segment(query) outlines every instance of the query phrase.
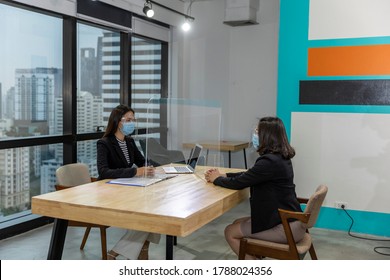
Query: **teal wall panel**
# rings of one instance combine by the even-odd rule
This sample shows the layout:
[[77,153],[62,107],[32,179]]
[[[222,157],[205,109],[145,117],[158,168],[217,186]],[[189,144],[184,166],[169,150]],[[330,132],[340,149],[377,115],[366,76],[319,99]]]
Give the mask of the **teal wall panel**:
[[[390,37],[361,38],[321,40],[308,40],[309,22],[309,0],[280,0],[280,19],[279,42],[278,71],[278,79],[277,86],[278,90],[277,101],[277,115],[284,121],[288,135],[291,136],[291,117],[293,112],[351,113],[380,114],[390,114],[390,106],[378,105],[321,105],[299,104],[299,80],[344,80],[389,79],[390,76],[362,76],[312,77],[308,77],[307,73],[308,57],[308,49],[314,47],[345,46],[352,46],[382,44],[390,44]],[[365,211],[349,210],[355,221],[352,232],[371,234],[382,236],[390,236],[390,214]],[[316,227],[347,231],[351,222],[347,215],[342,210],[329,207],[323,207]]]
[[[362,236],[366,234],[388,237],[390,236],[390,214],[351,210],[347,209],[348,214],[344,210],[328,207],[322,207],[316,224],[315,225],[316,228],[320,228],[344,231],[350,230],[352,234],[356,234]],[[347,215],[350,214],[351,218]]]

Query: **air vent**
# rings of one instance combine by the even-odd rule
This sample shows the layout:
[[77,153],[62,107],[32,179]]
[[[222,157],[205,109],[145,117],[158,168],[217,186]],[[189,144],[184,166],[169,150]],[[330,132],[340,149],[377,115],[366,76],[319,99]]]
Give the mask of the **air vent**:
[[223,23],[227,25],[235,27],[238,26],[246,26],[259,24],[258,22],[250,20],[244,20],[240,21],[224,21]]
[[246,26],[258,24],[257,19],[257,12],[259,8],[259,0],[225,0],[225,19],[223,23],[227,25],[235,27],[238,26]]

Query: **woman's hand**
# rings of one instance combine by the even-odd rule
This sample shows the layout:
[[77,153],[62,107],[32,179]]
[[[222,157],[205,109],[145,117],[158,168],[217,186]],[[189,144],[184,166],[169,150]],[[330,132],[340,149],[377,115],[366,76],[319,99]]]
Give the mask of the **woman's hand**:
[[137,168],[137,171],[136,176],[145,176],[149,177],[150,176],[154,176],[155,172],[155,167],[151,166],[147,166],[149,167],[143,167]]
[[226,177],[226,174],[220,173],[218,169],[214,168],[210,169],[205,172],[205,178],[207,181],[208,182],[213,183],[215,179],[221,176]]

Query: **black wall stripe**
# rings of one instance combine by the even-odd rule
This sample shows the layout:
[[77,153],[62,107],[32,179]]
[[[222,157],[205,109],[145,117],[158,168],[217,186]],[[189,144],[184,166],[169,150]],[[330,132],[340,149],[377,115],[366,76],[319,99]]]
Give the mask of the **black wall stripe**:
[[309,80],[311,81],[300,81],[299,90],[299,104],[337,105],[390,105],[390,80],[327,80],[315,81]]

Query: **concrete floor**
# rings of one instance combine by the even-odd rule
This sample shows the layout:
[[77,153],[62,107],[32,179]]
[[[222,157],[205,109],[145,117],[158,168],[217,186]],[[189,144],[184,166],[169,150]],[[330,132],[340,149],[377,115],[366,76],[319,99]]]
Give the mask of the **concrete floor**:
[[[187,260],[236,260],[237,258],[232,252],[225,240],[223,235],[224,227],[238,217],[249,215],[249,203],[244,202],[222,216],[185,238],[178,238],[178,244],[174,249],[174,259]],[[390,256],[381,255],[375,252],[374,248],[380,246],[390,247],[390,242],[381,242],[358,239],[351,237],[345,232],[313,228],[311,232],[318,258],[322,260],[390,260]],[[46,260],[48,249],[51,236],[52,224],[0,241],[0,260]],[[92,229],[86,245],[82,252],[79,248],[84,232],[82,228],[69,227],[67,234],[63,255],[63,259],[72,260],[97,260],[101,258],[100,233],[98,229]],[[149,259],[156,260],[165,259],[165,237],[163,236],[159,244],[150,244]],[[107,231],[107,245],[109,250],[120,238],[126,230],[110,227]],[[390,249],[383,249],[379,251],[390,255]],[[304,259],[310,259],[309,254]],[[366,237],[376,238],[374,235]]]

